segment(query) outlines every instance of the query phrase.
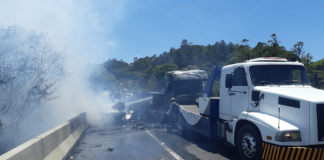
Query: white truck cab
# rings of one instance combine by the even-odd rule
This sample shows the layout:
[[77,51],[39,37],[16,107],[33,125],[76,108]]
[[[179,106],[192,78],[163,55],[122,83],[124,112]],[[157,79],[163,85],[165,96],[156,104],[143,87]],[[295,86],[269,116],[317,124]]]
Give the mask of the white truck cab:
[[[248,62],[234,64],[222,67],[219,71],[221,75],[220,82],[220,98],[210,97],[206,94],[199,98],[199,114],[191,112],[184,106],[179,107],[184,121],[189,119],[186,115],[194,116],[195,123],[191,122],[188,126],[196,125],[195,130],[202,133],[207,127],[198,127],[204,122],[209,124],[201,126],[217,127],[214,134],[212,129],[207,129],[211,132],[206,135],[213,135],[217,133],[217,136],[222,138],[229,144],[233,146],[237,146],[243,159],[309,159],[324,159],[324,91],[311,87],[307,73],[303,64],[298,62],[289,62],[285,59],[281,58],[268,58],[263,57],[246,61]],[[218,111],[217,125],[213,124],[216,120],[212,113],[214,114]],[[211,119],[208,122],[204,119]]]

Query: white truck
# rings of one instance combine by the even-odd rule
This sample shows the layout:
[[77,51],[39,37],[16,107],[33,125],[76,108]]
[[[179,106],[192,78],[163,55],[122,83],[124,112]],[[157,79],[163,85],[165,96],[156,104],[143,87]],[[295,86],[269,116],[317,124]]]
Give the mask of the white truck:
[[[317,159],[324,160],[324,91],[312,87],[303,64],[298,62],[289,62],[285,59],[281,58],[267,58],[263,57],[250,60],[244,63],[240,63],[229,65],[222,67],[216,66],[211,74],[205,87],[203,97],[199,97],[199,105],[184,105],[173,103],[177,111],[174,115],[174,124],[180,134],[187,128],[200,133],[212,139],[223,139],[225,143],[231,146],[237,146],[242,159]],[[210,97],[213,83],[218,74],[220,77],[220,97]]]

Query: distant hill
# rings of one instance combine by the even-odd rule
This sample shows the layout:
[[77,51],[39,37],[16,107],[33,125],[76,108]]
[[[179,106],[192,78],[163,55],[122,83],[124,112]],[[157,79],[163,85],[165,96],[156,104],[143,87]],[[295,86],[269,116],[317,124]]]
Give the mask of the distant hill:
[[324,71],[324,59],[317,61],[313,63],[310,64],[315,67]]
[[[267,43],[259,42],[255,47],[251,47],[248,43],[249,39],[243,39],[241,44],[235,44],[231,42],[227,43],[223,40],[217,41],[213,44],[201,45],[195,45],[185,39],[182,40],[181,45],[177,48],[171,46],[170,50],[157,55],[147,56],[141,58],[135,57],[132,63],[125,62],[122,60],[110,59],[102,64],[112,76],[108,76],[106,72],[104,76],[108,80],[113,79],[113,82],[120,83],[129,90],[154,91],[160,91],[163,85],[163,76],[167,71],[178,70],[200,69],[210,73],[214,65],[226,65],[236,63],[244,62],[247,60],[260,57],[280,57],[285,58],[289,61],[293,62],[298,61],[304,63],[306,69],[313,87],[324,89],[324,59],[316,62],[311,62],[312,57],[309,53],[303,58],[303,42],[297,42],[290,51],[285,48],[286,47],[281,46],[276,34],[272,34],[270,39]],[[107,81],[101,84],[110,84],[107,86],[114,86]],[[98,76],[97,80],[102,76]],[[134,55],[139,54],[135,52]]]

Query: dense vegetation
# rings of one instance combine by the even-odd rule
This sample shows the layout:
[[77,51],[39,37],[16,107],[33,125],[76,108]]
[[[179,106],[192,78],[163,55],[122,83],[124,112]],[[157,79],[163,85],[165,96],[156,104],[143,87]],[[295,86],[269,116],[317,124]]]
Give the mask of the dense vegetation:
[[163,79],[163,76],[166,71],[175,70],[203,69],[209,73],[215,65],[224,65],[241,62],[251,59],[261,57],[282,57],[287,59],[290,61],[300,61],[305,65],[312,83],[313,87],[324,89],[324,59],[313,63],[311,53],[306,53],[303,49],[304,42],[297,42],[292,48],[288,50],[284,47],[280,46],[280,42],[277,38],[276,34],[272,34],[270,39],[267,43],[259,42],[255,47],[251,47],[248,43],[249,39],[243,39],[241,44],[234,44],[231,42],[227,43],[223,40],[212,45],[208,44],[207,46],[201,45],[195,45],[191,42],[189,43],[186,39],[182,40],[180,47],[177,49],[171,46],[170,50],[159,55],[148,56],[141,58],[135,57],[132,63],[128,64],[122,60],[110,59],[103,64],[109,73],[115,76],[116,80],[114,82],[123,83],[124,87],[134,90],[159,91],[161,87],[161,83]]

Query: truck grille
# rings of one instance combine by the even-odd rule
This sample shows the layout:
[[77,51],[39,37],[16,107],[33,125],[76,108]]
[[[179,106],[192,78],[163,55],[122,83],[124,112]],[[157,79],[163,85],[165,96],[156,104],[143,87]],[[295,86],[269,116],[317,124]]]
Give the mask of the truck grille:
[[318,136],[318,141],[324,141],[324,104],[317,104],[317,120]]

